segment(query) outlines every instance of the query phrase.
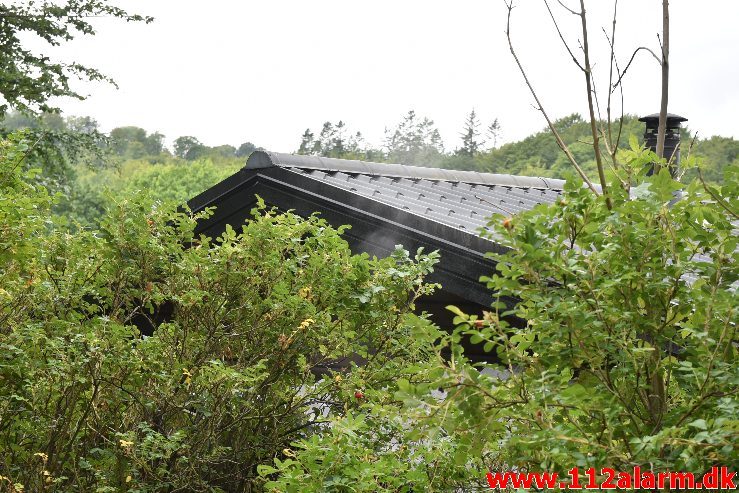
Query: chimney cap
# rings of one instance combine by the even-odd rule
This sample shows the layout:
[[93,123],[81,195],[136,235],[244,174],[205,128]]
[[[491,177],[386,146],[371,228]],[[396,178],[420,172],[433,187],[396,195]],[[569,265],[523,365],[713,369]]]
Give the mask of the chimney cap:
[[[680,116],[676,114],[668,113],[666,116],[666,127],[675,127],[680,126],[680,122],[681,123],[689,120],[684,117]],[[657,126],[659,121],[659,113],[655,113],[650,115],[644,116],[639,119],[640,122],[645,122],[649,126]]]

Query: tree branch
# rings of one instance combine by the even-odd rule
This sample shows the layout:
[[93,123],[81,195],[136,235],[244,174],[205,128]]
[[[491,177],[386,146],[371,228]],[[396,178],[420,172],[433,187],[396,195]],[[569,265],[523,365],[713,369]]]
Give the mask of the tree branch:
[[614,0],[614,8],[612,22],[612,30],[610,38],[604,28],[603,31],[608,41],[610,49],[609,70],[609,88],[607,98],[607,106],[606,110],[607,116],[608,144],[610,148],[609,150],[614,167],[616,166],[616,157],[617,145],[614,145],[612,133],[611,112],[611,101],[613,81],[613,76],[615,61],[615,38],[617,15],[617,8],[618,0]]
[[716,194],[709,188],[704,179],[702,173],[701,169],[698,167],[697,169],[699,177],[704,189],[716,202],[718,204],[735,219],[739,220],[739,214],[731,209],[730,205],[723,200],[720,196]]
[[547,0],[543,0],[546,6],[556,30],[561,40],[570,56],[579,69],[583,71],[585,70],[578,60],[576,58],[563,36],[556,20],[554,16]]
[[586,14],[584,0],[580,0],[581,10],[581,19],[583,39],[583,47],[585,67],[585,71],[586,87],[591,128],[591,132],[593,137],[593,145],[598,173],[601,185],[602,192],[606,199],[606,205],[610,211],[613,205],[608,194],[607,186],[599,143],[599,140],[594,110],[591,66],[589,56],[588,36]]
[[[658,129],[656,148],[656,153],[659,158],[662,158],[664,154],[664,148],[666,133],[666,122],[668,102],[669,82],[669,0],[662,0],[663,20],[663,33],[662,54],[661,69],[662,67],[661,88],[661,100]],[[659,172],[660,164],[655,162],[655,174]]]
[[511,14],[513,7],[513,0],[510,1],[504,0],[504,3],[508,9],[506,29],[505,33],[508,41],[510,51],[521,73],[528,88],[537,104],[537,110],[540,111],[545,119],[550,130],[554,136],[557,143],[560,148],[565,154],[582,179],[595,194],[599,196],[599,193],[591,181],[584,172],[579,165],[567,146],[564,142],[545,111],[533,87],[529,81],[525,71],[513,47],[510,35],[510,24]]
[[661,64],[661,60],[654,52],[654,51],[647,47],[640,46],[633,52],[631,57],[624,70],[621,75],[617,81],[613,86],[612,91],[621,84],[622,80],[635,58],[635,57],[639,51],[644,50],[651,54],[657,61],[657,62]]
[[569,12],[574,15],[579,16],[580,14],[580,13],[575,11],[567,6],[561,1],[563,0],[557,0],[560,5]]

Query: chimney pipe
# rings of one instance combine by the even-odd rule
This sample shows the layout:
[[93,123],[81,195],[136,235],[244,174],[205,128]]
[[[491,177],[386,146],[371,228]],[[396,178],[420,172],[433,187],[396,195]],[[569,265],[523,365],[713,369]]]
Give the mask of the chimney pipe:
[[[664,157],[668,160],[670,173],[675,178],[680,160],[680,136],[681,123],[687,121],[688,119],[678,115],[668,113],[666,117],[666,129],[664,149]],[[639,118],[639,121],[646,124],[645,128],[644,139],[646,145],[651,151],[656,152],[659,120],[659,113],[650,115]],[[647,174],[652,175],[654,167]]]

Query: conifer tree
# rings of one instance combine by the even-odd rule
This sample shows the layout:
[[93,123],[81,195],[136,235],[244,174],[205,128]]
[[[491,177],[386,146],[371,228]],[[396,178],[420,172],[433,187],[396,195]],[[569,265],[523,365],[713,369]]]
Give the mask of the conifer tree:
[[456,150],[456,154],[472,157],[478,154],[484,144],[484,142],[480,140],[480,135],[478,128],[480,124],[475,111],[473,107],[466,119],[463,132],[460,134],[462,139],[462,147]]

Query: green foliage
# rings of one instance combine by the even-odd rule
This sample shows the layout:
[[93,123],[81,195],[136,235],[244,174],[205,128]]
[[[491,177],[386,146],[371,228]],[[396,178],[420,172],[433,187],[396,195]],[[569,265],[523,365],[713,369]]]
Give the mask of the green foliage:
[[478,118],[474,109],[472,109],[465,121],[464,129],[460,136],[462,139],[462,147],[456,150],[454,154],[472,158],[476,156],[482,149],[484,142],[481,138],[479,130],[479,123]]
[[[419,119],[412,110],[393,128],[386,130],[384,151],[373,149],[364,143],[358,131],[355,136],[348,135],[343,121],[335,125],[327,121],[318,137],[308,128],[302,136],[298,154],[304,154],[455,169],[542,177],[565,178],[572,169],[572,165],[560,149],[548,128],[519,141],[496,146],[502,130],[497,118],[487,127],[484,138],[480,135],[477,114],[468,115],[462,135],[462,146],[454,152],[445,154],[439,134],[430,119]],[[722,179],[724,169],[730,165],[736,165],[739,158],[739,142],[732,138],[714,136],[709,139],[693,139],[688,129],[682,129],[682,158],[695,157],[700,161],[706,180],[715,183]],[[554,125],[586,173],[593,179],[597,177],[590,125],[578,114],[572,114],[555,121]],[[619,149],[624,150],[631,148],[627,136],[644,134],[644,124],[632,115],[624,115]],[[698,177],[694,169],[686,169],[685,180]],[[613,121],[612,126],[614,140],[619,131],[619,121]],[[610,155],[603,144],[602,152],[604,156]],[[486,141],[489,148],[483,149]]]
[[[53,208],[54,212],[65,217],[71,223],[79,223],[83,226],[95,226],[103,215],[110,195],[138,190],[148,190],[162,201],[184,202],[237,171],[243,164],[243,159],[236,158],[237,151],[233,146],[225,145],[211,148],[198,143],[197,149],[188,149],[187,159],[174,159],[163,146],[164,136],[158,132],[149,133],[142,128],[131,126],[114,128],[108,136],[99,132],[95,120],[88,117],[62,117],[51,112],[36,116],[13,112],[7,114],[2,122],[2,134],[6,135],[23,128],[25,139],[31,142],[29,151],[21,164],[24,170],[39,168],[34,179],[51,191],[63,193]],[[248,150],[252,144],[245,143],[240,151]],[[203,156],[194,159],[195,154]]]
[[[0,213],[3,232],[0,248],[0,475],[3,489],[34,491],[256,491],[264,481],[257,468],[291,456],[290,443],[308,437],[332,418],[357,414],[364,400],[355,395],[361,390],[370,399],[412,363],[428,361],[428,352],[410,336],[420,320],[408,315],[416,298],[431,291],[422,279],[433,267],[435,257],[419,255],[413,259],[402,248],[383,260],[352,255],[340,233],[315,216],[305,219],[260,208],[240,233],[230,228],[216,241],[193,235],[196,220],[209,214],[191,215],[152,201],[141,194],[118,195],[97,232],[82,230],[72,234],[47,219],[51,201],[42,187],[27,183],[18,163],[30,146],[20,135],[2,143]],[[156,325],[153,335],[141,338],[134,322]]]
[[[656,470],[685,470],[700,473],[717,464],[738,464],[739,406],[736,396],[739,374],[736,358],[737,284],[739,279],[737,239],[731,215],[697,181],[687,186],[675,182],[664,168],[658,175],[638,181],[629,194],[614,184],[613,211],[579,182],[569,182],[566,192],[556,205],[540,207],[505,221],[494,217],[495,239],[510,251],[495,256],[499,271],[483,279],[498,296],[511,296],[521,301],[510,313],[502,305],[479,320],[457,311],[458,330],[450,339],[453,353],[461,357],[442,382],[462,412],[453,425],[498,430],[497,442],[483,444],[509,465],[529,470],[556,470],[564,473],[571,466],[624,469],[637,464]],[[473,378],[456,344],[461,333],[497,351],[505,380],[484,376]],[[637,149],[623,156],[636,178],[657,156]],[[723,187],[713,190],[735,207],[738,191],[734,168]],[[529,322],[523,330],[512,330],[504,318],[513,314]]]
[[244,163],[234,158],[217,160],[203,159],[188,161],[161,155],[153,164],[151,158],[126,160],[116,168],[104,170],[92,170],[78,167],[74,186],[68,195],[62,198],[55,208],[57,213],[84,226],[93,227],[98,224],[104,213],[106,207],[115,196],[143,190],[164,203],[179,205],[194,197],[237,171]]
[[31,142],[29,149],[21,165],[26,170],[34,168],[39,170],[34,179],[51,191],[68,193],[74,184],[77,168],[104,168],[110,155],[109,151],[110,139],[104,134],[98,131],[96,121],[88,117],[75,117],[65,118],[53,113],[45,113],[37,116],[33,115],[11,112],[0,122],[0,136],[8,136],[18,130],[22,130],[26,140]]
[[204,147],[197,138],[190,136],[181,136],[174,140],[173,147],[174,155],[181,158],[186,159],[188,158],[188,154],[192,152],[193,154],[191,157],[194,157],[194,154],[199,153]]
[[[27,272],[26,264],[34,259],[35,253],[34,240],[43,233],[51,204],[51,199],[46,189],[36,183],[37,169],[26,169],[24,164],[32,150],[32,143],[24,131],[12,135],[7,139],[0,140],[0,262],[7,266],[12,260],[14,265],[6,271],[9,276],[19,276]],[[7,292],[0,287],[0,295],[6,296]]]
[[258,147],[250,142],[247,141],[243,143],[238,147],[234,153],[236,157],[243,158],[247,158],[252,152],[261,148]]
[[[361,406],[361,414],[350,414],[333,420],[329,429],[296,443],[297,452],[291,452],[285,460],[275,460],[275,466],[260,466],[259,471],[262,475],[277,477],[266,484],[267,491],[284,492],[358,492],[467,491],[472,487],[483,488],[482,479],[471,476],[466,453],[456,442],[440,434],[438,428],[416,427],[411,433],[408,429],[416,423],[405,419],[397,406],[370,403]],[[451,460],[462,456],[462,461]]]
[[385,148],[388,161],[396,163],[424,166],[434,166],[442,156],[444,151],[443,143],[440,134],[433,121],[425,117],[421,120],[411,109],[396,126],[385,131]]
[[[573,167],[560,149],[550,131],[545,129],[517,142],[505,144],[486,153],[480,163],[482,169],[492,172],[563,178]],[[596,172],[592,145],[587,143],[592,141],[590,125],[576,113],[557,120],[554,124],[564,141],[569,146],[575,157],[589,175],[596,176]],[[627,116],[624,120],[623,136],[643,134],[643,124],[639,122],[636,117]],[[621,147],[628,147],[625,137],[621,143]],[[604,147],[603,154],[608,154]]]
[[324,122],[320,133],[317,138],[310,129],[306,129],[301,139],[301,143],[297,153],[305,155],[314,155],[326,157],[350,159],[362,159],[367,160],[373,155],[380,158],[379,151],[374,151],[364,146],[364,140],[360,132],[350,133],[345,122],[339,121],[338,123]]
[[70,78],[93,81],[114,82],[99,71],[76,62],[70,63],[52,61],[48,56],[37,54],[25,46],[25,41],[29,35],[39,38],[52,47],[74,40],[77,35],[95,35],[95,30],[89,19],[100,16],[117,18],[130,22],[142,21],[149,23],[153,18],[130,14],[122,9],[109,5],[106,0],[67,0],[60,2],[43,0],[34,2],[5,2],[0,5],[0,37],[3,41],[0,60],[0,93],[4,101],[0,106],[0,116],[4,115],[10,107],[23,111],[51,111],[56,110],[47,103],[53,97],[72,97],[78,99],[86,99],[70,86]]
[[164,150],[163,141],[165,136],[158,132],[154,132],[149,135],[143,128],[132,126],[114,128],[110,133],[110,137],[112,142],[113,151],[119,156],[131,159],[139,159],[146,156],[153,156],[161,154]]
[[[697,158],[706,180],[715,183],[722,182],[724,171],[730,167],[736,168],[739,164],[739,141],[732,138],[716,136],[713,136],[707,139],[698,139],[691,154]],[[687,170],[687,178],[694,178],[695,174],[694,170]]]
[[146,166],[131,176],[122,183],[124,192],[133,192],[137,190],[146,190],[154,197],[163,202],[181,204],[236,172],[243,164],[235,160],[226,164],[219,165],[210,160],[199,160],[189,163],[182,163],[174,162],[153,166]]
[[[474,170],[501,173],[559,178],[565,178],[572,169],[572,165],[561,151],[548,128],[531,135],[520,141],[508,143],[496,148],[494,143],[500,130],[499,126],[488,130],[489,142],[493,143],[490,150],[471,158],[466,155],[447,156],[434,165],[444,168]],[[724,169],[731,165],[736,165],[739,154],[739,142],[732,138],[714,136],[708,139],[694,139],[689,129],[683,129],[681,145],[683,160],[691,156],[698,158],[706,180],[716,183],[722,179]],[[597,178],[595,162],[590,124],[577,114],[573,114],[555,121],[554,125],[578,162],[591,178]],[[630,144],[626,137],[630,135],[641,136],[644,131],[644,125],[634,115],[624,115],[619,149],[630,149]],[[695,170],[686,165],[685,182],[697,177]],[[614,121],[612,128],[615,136],[618,132],[618,121]],[[609,155],[605,145],[601,149],[604,156]]]
[[[241,234],[230,229],[217,241],[192,237],[196,218],[174,207],[242,167],[243,159],[218,156],[234,148],[212,148],[215,157],[190,161],[161,154],[125,160],[114,170],[75,166],[71,200],[49,195],[34,164],[34,130],[26,130],[3,141],[0,162],[0,391],[0,474],[3,488],[60,491],[167,491],[177,489],[215,491],[450,491],[484,487],[485,470],[562,470],[577,466],[704,471],[713,464],[738,464],[739,415],[736,334],[737,241],[733,221],[739,208],[737,166],[726,166],[721,179],[682,185],[665,173],[644,177],[656,156],[642,150],[634,137],[620,154],[610,210],[578,182],[570,182],[561,201],[509,219],[493,218],[494,239],[509,251],[496,257],[499,271],[483,279],[495,294],[521,300],[512,311],[497,303],[480,317],[455,310],[457,328],[450,335],[411,313],[415,298],[429,291],[422,278],[433,268],[435,256],[411,256],[401,249],[384,261],[351,255],[340,234],[315,217],[304,219],[260,209]],[[499,360],[482,373],[464,357],[462,337],[497,352]],[[77,219],[101,227],[69,234],[68,223]],[[712,166],[696,151],[684,166],[700,163],[706,175]],[[141,338],[133,322],[158,327],[152,336]],[[581,125],[576,116],[559,123],[565,134]],[[530,321],[523,330],[507,325],[513,315]],[[483,166],[489,154],[479,153],[472,165]],[[553,171],[542,161],[526,169]],[[68,217],[50,219],[54,208]],[[587,157],[588,146],[572,150]],[[72,123],[82,130],[93,122]]]
[[[730,209],[737,206],[737,169],[730,168],[722,187],[678,184],[665,170],[650,178],[643,175],[656,156],[637,147],[621,156],[634,185],[630,193],[615,184],[612,211],[579,181],[570,181],[560,202],[506,219],[492,218],[493,237],[508,253],[490,255],[498,261],[498,272],[482,278],[498,298],[508,295],[521,301],[511,310],[498,301],[481,316],[466,314],[453,306],[457,328],[449,335],[421,322],[414,337],[436,346],[436,361],[408,367],[380,394],[374,394],[356,415],[334,420],[328,428],[295,443],[296,452],[259,471],[275,478],[266,485],[274,491],[450,491],[480,487],[486,471],[556,471],[564,475],[572,466],[630,470],[635,464],[652,471],[680,470],[702,473],[717,464],[739,464],[739,405],[736,394],[739,382],[736,341],[737,303],[737,239]],[[460,342],[464,336],[498,354],[498,359],[481,370],[466,359]],[[529,321],[523,330],[509,325],[512,315]]]

